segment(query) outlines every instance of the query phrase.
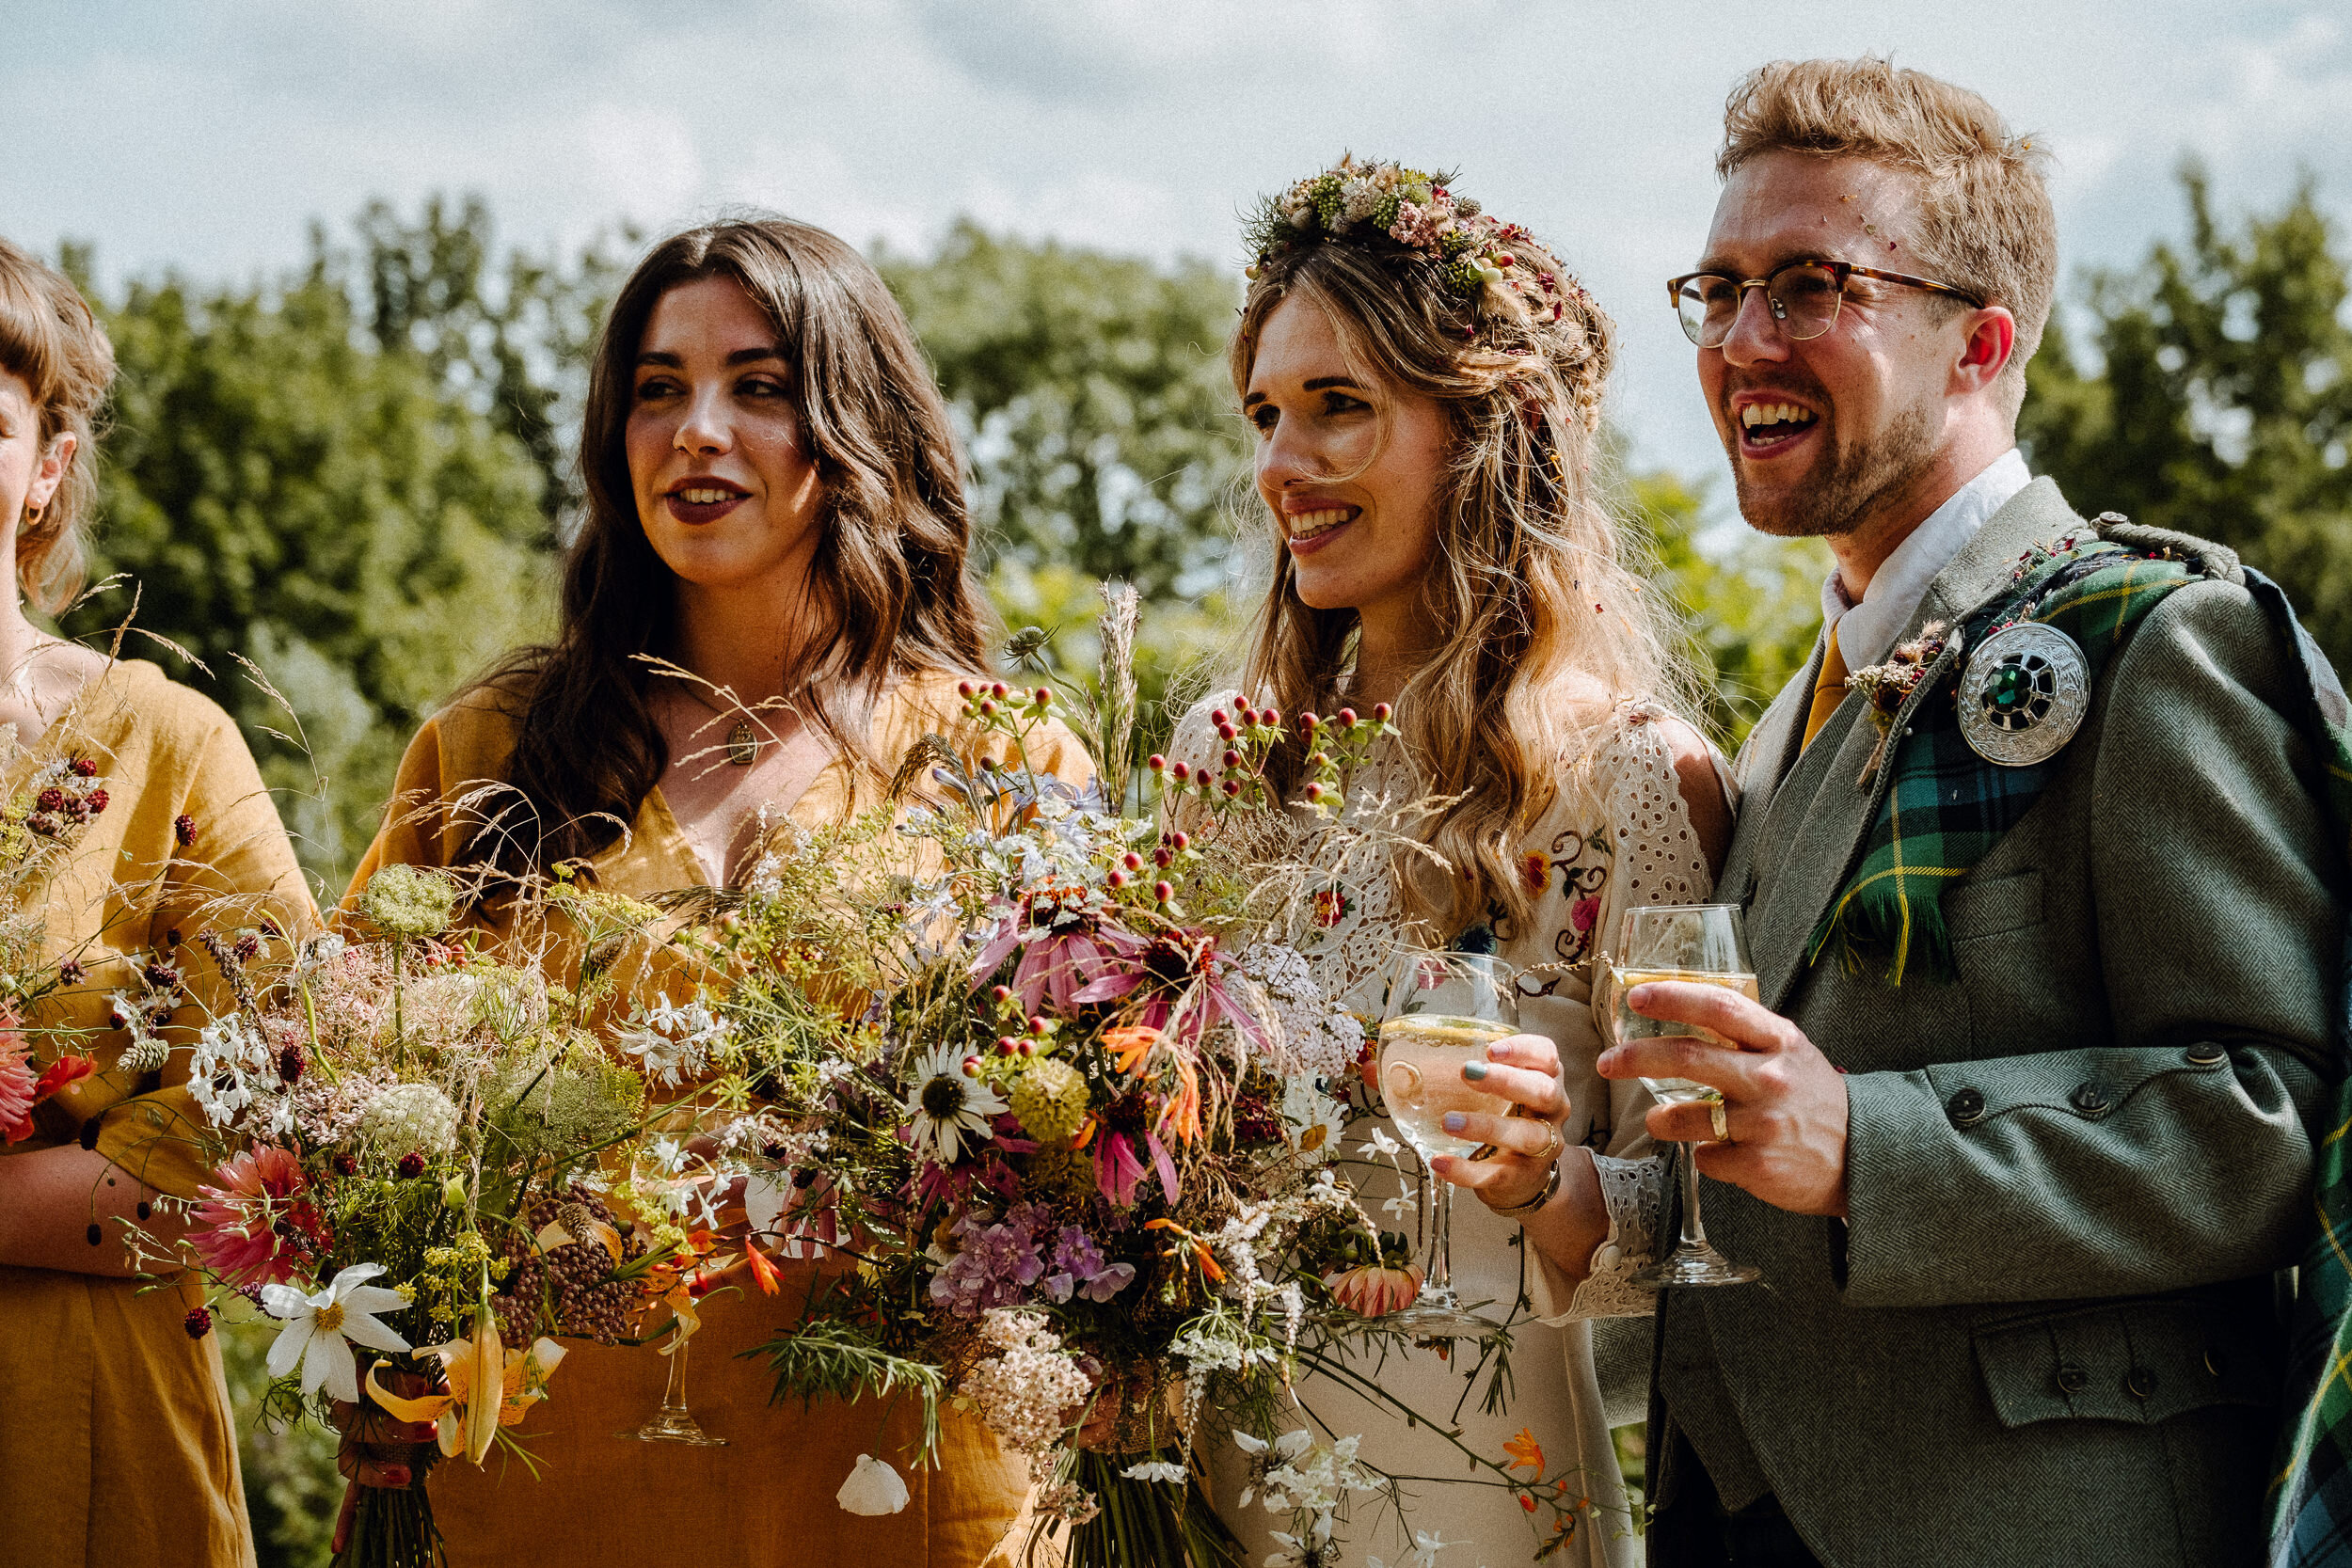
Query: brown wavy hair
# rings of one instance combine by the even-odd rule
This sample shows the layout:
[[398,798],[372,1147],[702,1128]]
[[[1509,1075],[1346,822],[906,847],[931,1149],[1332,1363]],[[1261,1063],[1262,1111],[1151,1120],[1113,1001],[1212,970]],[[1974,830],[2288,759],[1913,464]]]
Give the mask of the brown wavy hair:
[[[625,443],[637,352],[655,306],[669,290],[716,276],[734,278],[769,316],[792,369],[790,393],[825,496],[825,518],[810,578],[817,623],[785,685],[797,711],[845,753],[868,764],[862,723],[851,721],[896,676],[988,668],[988,622],[965,572],[971,531],[949,415],[902,310],[868,261],[831,232],[788,219],[758,216],[701,225],[660,243],[639,264],[612,302],[593,361],[579,452],[587,515],[564,562],[560,629],[553,644],[518,650],[475,687],[524,698],[506,782],[519,795],[474,831],[466,858],[513,870],[589,857],[618,839],[669,765],[669,751],[647,703],[653,673],[642,656],[667,656],[675,644],[675,577],[652,547],[637,511]],[[536,819],[529,833],[516,829],[517,807]]]
[[53,616],[62,611],[81,590],[87,573],[84,534],[95,503],[98,423],[117,366],[110,340],[77,288],[63,273],[5,239],[0,239],[0,367],[25,381],[39,417],[39,438],[44,451],[60,436],[72,435],[77,444],[62,483],[35,520],[5,519],[16,529],[16,571],[21,589],[34,605]]
[[[1442,637],[1440,650],[1409,677],[1395,706],[1406,752],[1427,794],[1446,802],[1416,830],[1449,870],[1410,855],[1398,870],[1408,909],[1451,935],[1496,911],[1524,921],[1532,905],[1514,865],[1519,841],[1594,749],[1592,740],[1620,697],[1653,697],[1687,713],[1694,685],[1653,594],[1647,594],[1593,479],[1600,400],[1613,357],[1613,323],[1580,287],[1568,288],[1557,317],[1530,315],[1506,290],[1457,294],[1439,264],[1399,246],[1345,240],[1291,246],[1261,261],[1228,354],[1235,393],[1245,394],[1263,331],[1277,307],[1293,298],[1326,311],[1348,365],[1379,400],[1398,388],[1437,401],[1451,431],[1450,461],[1437,495],[1437,550],[1422,585],[1422,610]],[[1344,698],[1359,627],[1352,609],[1315,610],[1297,596],[1291,555],[1278,546],[1269,591],[1256,624],[1241,686],[1287,713],[1330,708]],[[1291,739],[1269,759],[1271,781],[1286,797],[1300,785],[1305,749]],[[1511,245],[1521,263],[1568,277],[1550,251],[1522,234]]]

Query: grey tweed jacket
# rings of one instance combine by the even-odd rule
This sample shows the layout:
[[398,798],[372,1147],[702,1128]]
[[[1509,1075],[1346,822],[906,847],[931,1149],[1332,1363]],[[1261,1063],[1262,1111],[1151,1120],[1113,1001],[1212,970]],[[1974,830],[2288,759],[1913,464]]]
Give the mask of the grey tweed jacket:
[[[1743,902],[1764,1003],[1795,1022],[1850,1077],[1849,1218],[1789,1215],[1719,1182],[1704,1190],[1709,1235],[1730,1257],[1762,1266],[1765,1285],[1671,1291],[1659,1324],[1658,1397],[1732,1508],[1770,1491],[1829,1568],[2212,1565],[2256,1561],[2282,1338],[2273,1275],[2292,1265],[2309,1224],[2313,1124],[2336,1075],[2329,1040],[2347,881],[2318,801],[2318,762],[2292,724],[2292,668],[2227,553],[2202,546],[2218,578],[2170,594],[2108,662],[2090,710],[2042,799],[1946,898],[1958,978],[1912,975],[1899,987],[1804,958],[1809,936],[1852,864],[1880,797],[1856,784],[1875,737],[1853,700],[1799,753],[1815,668],[1780,693],[1740,755],[1743,811],[1719,891]],[[2045,478],[2014,498],[1933,582],[1917,619],[1954,622],[1999,591],[2021,551],[2087,527]]]

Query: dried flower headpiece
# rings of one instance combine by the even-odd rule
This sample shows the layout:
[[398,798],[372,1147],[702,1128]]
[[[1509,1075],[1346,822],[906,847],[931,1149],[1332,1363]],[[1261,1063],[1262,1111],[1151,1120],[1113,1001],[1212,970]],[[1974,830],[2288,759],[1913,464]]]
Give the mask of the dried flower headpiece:
[[1299,181],[1279,198],[1266,198],[1248,225],[1245,237],[1255,261],[1246,271],[1254,280],[1263,265],[1289,248],[1323,242],[1358,244],[1378,251],[1423,257],[1437,263],[1448,291],[1474,305],[1483,323],[1508,320],[1533,325],[1561,320],[1568,301],[1585,296],[1575,277],[1549,270],[1549,260],[1519,253],[1535,245],[1527,229],[1488,216],[1474,199],[1456,197],[1446,188],[1452,175],[1429,173],[1391,163],[1357,161],[1351,154],[1320,174]]

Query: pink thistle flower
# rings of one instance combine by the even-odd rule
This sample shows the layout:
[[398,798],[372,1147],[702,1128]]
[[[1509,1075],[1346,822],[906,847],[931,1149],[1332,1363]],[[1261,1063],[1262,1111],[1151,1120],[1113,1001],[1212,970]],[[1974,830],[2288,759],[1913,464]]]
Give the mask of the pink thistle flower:
[[200,1185],[188,1239],[202,1267],[223,1281],[240,1288],[286,1283],[300,1276],[304,1266],[299,1254],[323,1248],[326,1240],[325,1225],[305,1196],[310,1186],[293,1152],[272,1146],[259,1146],[231,1157],[215,1169],[221,1186]]

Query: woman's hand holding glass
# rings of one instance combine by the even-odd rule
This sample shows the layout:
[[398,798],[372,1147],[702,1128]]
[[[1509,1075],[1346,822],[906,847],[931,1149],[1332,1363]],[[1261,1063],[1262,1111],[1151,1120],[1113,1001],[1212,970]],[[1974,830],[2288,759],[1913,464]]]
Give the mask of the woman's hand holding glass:
[[1515,1034],[1490,1043],[1486,1052],[1486,1061],[1465,1064],[1462,1076],[1484,1091],[1510,1101],[1515,1110],[1505,1115],[1452,1112],[1443,1117],[1444,1132],[1470,1140],[1489,1151],[1485,1158],[1440,1156],[1429,1164],[1433,1175],[1474,1192],[1490,1208],[1512,1211],[1534,1201],[1551,1182],[1551,1170],[1567,1145],[1562,1126],[1569,1110],[1556,1044],[1543,1035]]

